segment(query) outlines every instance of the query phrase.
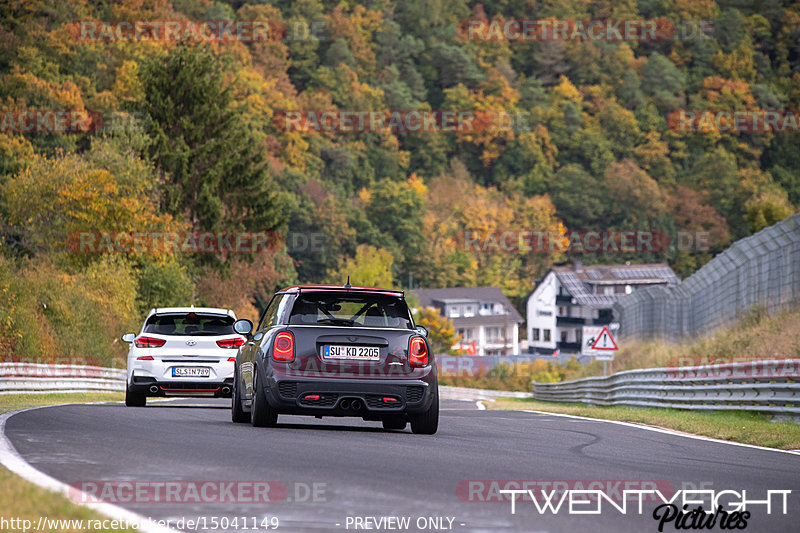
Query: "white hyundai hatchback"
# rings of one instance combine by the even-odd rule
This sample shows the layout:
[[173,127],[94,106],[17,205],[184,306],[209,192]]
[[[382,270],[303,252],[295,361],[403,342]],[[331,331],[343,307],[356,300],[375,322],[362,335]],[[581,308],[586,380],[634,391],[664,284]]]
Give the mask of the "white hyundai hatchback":
[[122,340],[131,344],[127,358],[127,373],[126,406],[145,406],[147,396],[193,396],[230,397],[233,380],[234,363],[239,347],[244,344],[245,338],[234,331],[233,327],[236,317],[233,311],[218,308],[185,307],[151,308],[139,334],[129,333],[123,336]]

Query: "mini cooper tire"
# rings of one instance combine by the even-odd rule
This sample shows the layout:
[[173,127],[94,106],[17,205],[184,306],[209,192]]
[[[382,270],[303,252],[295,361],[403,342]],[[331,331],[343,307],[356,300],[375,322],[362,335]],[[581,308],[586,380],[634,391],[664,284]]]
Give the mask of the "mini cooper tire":
[[253,389],[253,397],[250,414],[250,421],[252,426],[257,427],[273,427],[277,424],[278,413],[268,403],[259,382],[258,371],[254,370],[255,375]]
[[233,389],[231,397],[231,418],[234,423],[245,423],[250,421],[250,418],[247,413],[243,411],[240,393],[240,386],[238,373],[235,369],[234,374],[234,380]]
[[411,427],[412,433],[417,434],[431,435],[436,433],[438,429],[439,411],[439,407],[438,394],[434,396],[431,407],[426,411],[412,416],[411,419]]

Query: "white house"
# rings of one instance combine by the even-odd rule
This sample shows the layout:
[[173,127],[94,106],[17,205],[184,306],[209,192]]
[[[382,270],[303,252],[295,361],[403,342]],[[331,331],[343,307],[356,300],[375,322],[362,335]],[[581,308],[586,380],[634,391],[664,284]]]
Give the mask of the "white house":
[[452,321],[457,333],[461,338],[460,344],[453,347],[477,355],[510,355],[519,353],[519,327],[524,321],[522,317],[498,287],[478,287],[468,288],[418,289],[414,291],[418,297],[421,307],[432,307],[438,309],[440,313]]
[[619,296],[629,293],[639,288],[657,285],[677,285],[680,280],[667,264],[609,265],[584,266],[579,262],[572,266],[557,266],[550,269],[527,299],[527,323],[528,351],[532,353],[550,354],[558,350],[562,353],[577,353],[581,352],[583,326],[609,325],[613,319],[612,307]]

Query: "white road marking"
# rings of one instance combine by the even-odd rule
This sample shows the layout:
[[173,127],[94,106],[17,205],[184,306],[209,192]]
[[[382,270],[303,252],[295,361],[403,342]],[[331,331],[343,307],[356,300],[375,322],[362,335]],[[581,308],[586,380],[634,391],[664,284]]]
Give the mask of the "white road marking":
[[[89,501],[92,497],[42,472],[26,462],[13,446],[5,434],[5,428],[6,422],[10,417],[20,413],[52,406],[41,406],[0,414],[0,463],[10,471],[39,486],[68,498],[76,505],[81,505],[101,513],[112,519],[124,520],[130,523],[138,524],[139,530],[148,533],[180,533],[175,530],[160,525],[141,515],[109,503],[96,503],[92,504],[76,502],[71,496],[76,499]],[[80,404],[58,404],[62,405],[82,405]]]
[[601,422],[610,423],[642,430],[650,431],[678,436],[696,440],[711,442],[767,451],[784,453],[794,455],[800,455],[800,451],[792,450],[784,450],[773,448],[717,439],[700,435],[691,434],[668,429],[621,421],[603,419],[599,418],[583,417],[582,416],[531,410],[520,410],[523,412],[541,415],[557,416],[585,421]]

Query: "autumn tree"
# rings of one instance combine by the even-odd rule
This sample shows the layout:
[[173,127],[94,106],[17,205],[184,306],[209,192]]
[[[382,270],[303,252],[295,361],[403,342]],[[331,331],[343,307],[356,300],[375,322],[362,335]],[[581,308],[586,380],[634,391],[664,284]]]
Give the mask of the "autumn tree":
[[459,343],[460,338],[456,333],[455,329],[451,320],[441,315],[438,309],[430,307],[423,307],[416,310],[414,314],[414,322],[426,328],[428,332],[428,339],[435,354],[457,355],[459,350],[452,348]]
[[384,288],[390,288],[394,286],[392,274],[393,257],[391,253],[386,250],[377,248],[366,244],[362,244],[357,247],[354,258],[345,256],[340,260],[338,268],[329,272],[326,279],[328,283],[343,285],[349,277],[352,285],[368,286]]

